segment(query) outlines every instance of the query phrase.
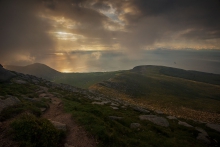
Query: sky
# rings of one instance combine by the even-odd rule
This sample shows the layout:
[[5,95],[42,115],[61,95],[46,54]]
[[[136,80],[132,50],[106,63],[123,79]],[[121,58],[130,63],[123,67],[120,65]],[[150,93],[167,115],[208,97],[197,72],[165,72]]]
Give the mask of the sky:
[[130,69],[138,65],[162,65],[209,72],[220,73],[220,34],[220,0],[0,0],[0,63],[4,65],[26,65],[34,63],[42,63],[62,72],[83,72],[106,71],[125,69]]

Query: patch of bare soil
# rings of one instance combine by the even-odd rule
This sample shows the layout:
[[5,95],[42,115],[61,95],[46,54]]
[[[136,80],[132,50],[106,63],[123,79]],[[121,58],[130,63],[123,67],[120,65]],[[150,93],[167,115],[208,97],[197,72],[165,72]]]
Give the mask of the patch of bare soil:
[[97,146],[97,142],[93,136],[89,135],[88,134],[85,130],[76,123],[71,116],[71,114],[65,113],[63,110],[63,105],[61,99],[55,97],[51,97],[52,104],[51,102],[50,107],[45,113],[44,113],[42,117],[45,118],[62,123],[67,125],[67,136],[65,141],[66,143],[65,147],[87,147],[95,147]]

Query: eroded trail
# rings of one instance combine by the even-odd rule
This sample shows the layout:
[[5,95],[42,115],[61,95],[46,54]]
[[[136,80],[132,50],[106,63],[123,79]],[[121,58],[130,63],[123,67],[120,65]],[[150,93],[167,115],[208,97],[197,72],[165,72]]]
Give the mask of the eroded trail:
[[[96,147],[97,145],[96,141],[94,137],[88,135],[85,130],[81,127],[71,118],[71,114],[66,113],[63,111],[63,107],[62,100],[58,98],[51,95],[51,100],[50,107],[43,115],[42,117],[49,119],[53,121],[56,121],[67,125],[67,136],[65,142],[66,142],[65,147]],[[47,93],[48,94],[50,95],[51,94]]]

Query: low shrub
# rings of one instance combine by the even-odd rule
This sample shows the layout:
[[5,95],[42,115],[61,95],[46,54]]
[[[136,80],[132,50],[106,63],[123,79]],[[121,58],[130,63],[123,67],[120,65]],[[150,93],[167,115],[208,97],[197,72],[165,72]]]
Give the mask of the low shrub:
[[61,141],[61,137],[64,137],[63,132],[61,132],[55,128],[51,122],[46,119],[42,118],[38,118],[33,115],[29,115],[25,114],[27,115],[22,115],[22,116],[11,123],[12,132],[14,136],[14,139],[19,142],[22,147],[54,147],[58,146],[59,142]]

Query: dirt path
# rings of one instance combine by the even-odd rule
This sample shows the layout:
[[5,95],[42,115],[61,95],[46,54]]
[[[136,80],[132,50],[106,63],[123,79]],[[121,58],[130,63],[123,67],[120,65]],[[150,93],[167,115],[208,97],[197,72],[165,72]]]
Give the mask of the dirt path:
[[[96,147],[97,145],[96,141],[94,138],[94,137],[88,135],[84,129],[77,124],[76,123],[71,117],[71,114],[65,113],[64,113],[63,109],[63,105],[61,99],[54,97],[51,95],[52,104],[51,102],[50,107],[43,115],[43,117],[49,119],[53,121],[56,121],[67,125],[67,136],[65,141],[66,143],[65,147]],[[49,94],[48,92],[47,94]]]

